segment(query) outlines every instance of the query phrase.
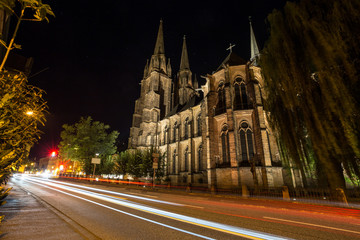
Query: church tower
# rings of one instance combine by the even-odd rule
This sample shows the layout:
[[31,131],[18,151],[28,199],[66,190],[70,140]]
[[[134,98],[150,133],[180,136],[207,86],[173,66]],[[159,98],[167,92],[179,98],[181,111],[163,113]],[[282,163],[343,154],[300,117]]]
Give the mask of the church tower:
[[145,66],[143,78],[141,81],[141,89],[140,98],[135,101],[135,108],[133,116],[132,126],[130,130],[129,144],[129,148],[135,148],[143,146],[156,146],[156,137],[157,123],[171,111],[171,88],[172,84],[170,59],[167,60],[165,56],[165,51],[163,33],[163,23],[161,19],[160,23],[154,50],[154,52],[149,62],[148,60]]
[[180,67],[179,71],[177,75],[178,81],[178,90],[179,104],[182,105],[186,104],[190,99],[194,91],[193,89],[192,78],[192,73],[190,69],[188,55],[185,35],[183,38],[182,54],[181,55]]

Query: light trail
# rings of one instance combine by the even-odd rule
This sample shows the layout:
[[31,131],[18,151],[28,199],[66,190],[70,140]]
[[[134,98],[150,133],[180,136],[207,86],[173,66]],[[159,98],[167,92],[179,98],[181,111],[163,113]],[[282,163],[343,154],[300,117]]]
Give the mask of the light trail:
[[88,199],[69,193],[66,192],[61,190],[50,187],[40,183],[34,182],[33,183],[55,191],[57,191],[70,196],[83,200],[108,209],[125,214],[142,220],[156,224],[162,226],[175,230],[182,232],[201,238],[211,240],[215,240],[215,239],[205,236],[188,231],[178,228],[165,224],[149,219],[133,214],[114,208]]
[[318,227],[323,228],[325,228],[335,230],[347,232],[351,233],[360,234],[360,232],[356,231],[355,231],[344,229],[332,227],[321,225],[308,223],[296,221],[284,219],[268,217],[264,216],[263,218],[268,219],[280,221],[294,223],[305,225]]
[[[140,211],[152,214],[174,220],[210,229],[234,235],[242,237],[249,239],[254,239],[258,240],[263,239],[270,240],[278,240],[287,239],[272,235],[258,232],[228,225],[200,219],[179,214],[169,212],[162,210],[133,203],[127,201],[123,201],[101,194],[91,192],[84,190],[77,189],[50,182],[42,182],[37,179],[24,179],[44,186],[44,184],[50,185],[70,191],[76,192],[94,198],[131,208]],[[56,189],[53,190],[64,192],[63,191]]]
[[[149,201],[166,204],[171,205],[180,206],[184,206],[181,204],[179,204],[165,201],[148,198],[137,196],[133,196],[135,195],[121,193],[107,190],[100,189],[84,186],[68,183],[56,181],[47,179],[42,179],[45,181],[53,182],[53,183],[66,185],[71,186],[73,186],[79,188],[87,189],[95,191],[100,192],[108,193],[121,196],[139,199],[142,200]],[[35,180],[35,178],[27,177],[30,178],[33,180]]]

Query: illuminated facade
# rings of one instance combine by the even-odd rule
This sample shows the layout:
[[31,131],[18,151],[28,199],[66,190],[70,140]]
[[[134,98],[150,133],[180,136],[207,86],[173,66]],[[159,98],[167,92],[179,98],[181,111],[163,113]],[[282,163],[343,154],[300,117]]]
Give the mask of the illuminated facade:
[[263,81],[260,68],[256,66],[256,59],[258,51],[255,39],[251,28],[251,61],[246,61],[235,55],[230,49],[230,53],[215,72],[206,76],[206,83],[198,88],[198,83],[191,73],[185,37],[183,43],[180,68],[173,81],[170,63],[165,57],[162,22],[160,22],[154,53],[145,67],[144,76],[141,82],[141,89],[140,98],[136,100],[129,140],[129,148],[147,148],[154,145],[165,155],[166,167],[165,172],[173,184],[193,185],[226,188],[236,188],[242,185],[253,187],[256,182],[261,186],[283,186],[283,179],[281,162],[274,136],[266,120],[262,97],[262,86]]

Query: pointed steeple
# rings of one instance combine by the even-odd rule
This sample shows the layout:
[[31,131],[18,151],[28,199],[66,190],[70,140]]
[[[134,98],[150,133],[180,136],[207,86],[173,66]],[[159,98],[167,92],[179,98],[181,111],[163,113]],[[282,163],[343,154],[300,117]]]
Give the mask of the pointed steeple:
[[184,34],[183,41],[182,52],[180,66],[180,71],[183,70],[187,69],[190,70],[189,63],[187,48],[186,43],[186,38]]
[[251,19],[251,16],[249,16],[250,30],[250,40],[251,56],[250,61],[255,63],[256,66],[257,64],[257,58],[261,56],[260,55],[258,47],[256,40],[255,35],[253,31]]
[[144,74],[143,78],[145,79],[148,75],[149,67],[149,61],[148,58],[144,69]]
[[163,33],[163,22],[161,18],[160,22],[157,38],[154,50],[154,55],[163,54],[165,54],[164,44]]

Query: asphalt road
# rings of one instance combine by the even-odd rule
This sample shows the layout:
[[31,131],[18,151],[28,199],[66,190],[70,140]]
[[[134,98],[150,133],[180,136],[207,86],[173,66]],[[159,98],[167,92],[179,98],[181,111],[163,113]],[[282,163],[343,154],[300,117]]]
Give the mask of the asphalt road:
[[27,176],[15,176],[12,182],[49,205],[68,219],[70,224],[79,229],[85,239],[164,239],[168,240],[177,239],[297,239],[305,240],[312,239],[360,239],[360,210],[321,206],[306,204],[299,204],[267,200],[239,199],[212,197],[199,195],[173,194],[133,189],[108,185],[97,185]]

